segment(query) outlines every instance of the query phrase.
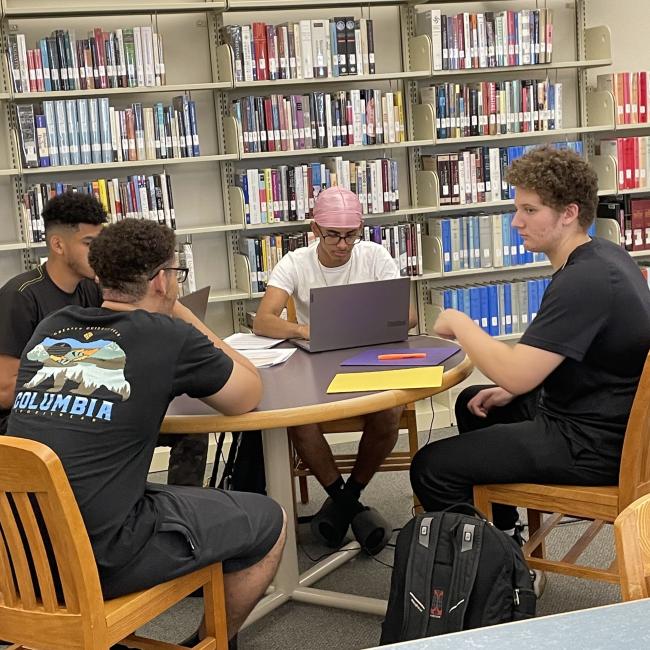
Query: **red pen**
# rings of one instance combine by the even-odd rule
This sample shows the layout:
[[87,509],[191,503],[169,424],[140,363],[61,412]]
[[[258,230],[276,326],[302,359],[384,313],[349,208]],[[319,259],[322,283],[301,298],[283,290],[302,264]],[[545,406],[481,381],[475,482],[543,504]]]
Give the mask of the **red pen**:
[[377,356],[377,359],[381,361],[393,360],[410,359],[419,359],[426,358],[426,353],[397,353],[393,354],[381,354]]

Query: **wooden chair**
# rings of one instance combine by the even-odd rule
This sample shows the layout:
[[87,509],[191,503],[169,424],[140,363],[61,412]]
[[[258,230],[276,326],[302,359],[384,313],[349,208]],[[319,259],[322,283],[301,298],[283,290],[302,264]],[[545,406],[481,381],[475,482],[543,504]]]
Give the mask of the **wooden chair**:
[[[414,403],[410,403],[405,406],[400,419],[399,428],[408,430],[408,451],[400,451],[392,452],[383,462],[377,471],[409,471],[412,459],[419,447],[416,413]],[[306,466],[291,446],[293,477],[298,477],[299,491],[301,503],[305,504],[309,502],[309,497],[307,477],[314,474]],[[363,430],[364,417],[354,417],[320,424],[325,434],[359,432]],[[356,454],[334,454],[334,459],[338,470],[343,474],[351,472],[355,462]],[[287,319],[291,322],[297,322],[295,304],[291,296],[287,303]],[[415,506],[419,507],[419,501],[414,497]]]
[[646,598],[650,597],[650,493],[638,499],[628,506],[619,514],[614,523],[615,538],[620,575],[621,590],[624,601]]
[[[227,638],[222,569],[220,564],[214,564],[192,573],[145,590],[110,600],[103,600],[97,567],[82,517],[60,460],[50,448],[38,442],[0,435],[0,638],[16,643],[10,649],[37,648],[43,650],[105,650],[124,639],[129,646],[149,650],[180,650],[181,646],[142,638],[132,634],[135,630],[202,586],[205,609],[206,638],[195,646],[195,650],[227,650]],[[58,597],[55,585],[60,581],[62,595]],[[53,551],[50,555],[46,550],[49,545]]]
[[[577,563],[580,557],[605,523],[613,523],[621,512],[639,497],[650,493],[650,465],[648,457],[650,445],[650,353],[646,360],[632,407],[626,430],[620,466],[618,486],[589,487],[561,485],[517,484],[503,484],[474,486],[474,501],[477,508],[492,519],[492,504],[499,503],[528,508],[529,541],[524,544],[524,553],[531,568],[613,583],[620,582],[616,559],[608,568],[597,568]],[[583,534],[560,560],[549,559],[545,555],[545,543],[549,534],[565,515],[592,520]],[[542,513],[551,514],[542,520]]]

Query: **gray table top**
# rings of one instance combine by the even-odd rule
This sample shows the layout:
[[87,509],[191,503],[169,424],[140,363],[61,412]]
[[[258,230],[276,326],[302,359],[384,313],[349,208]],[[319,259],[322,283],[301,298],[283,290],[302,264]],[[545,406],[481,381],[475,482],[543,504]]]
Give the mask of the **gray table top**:
[[650,599],[645,599],[538,618],[396,644],[382,647],[403,650],[456,650],[460,648],[511,650],[528,650],[537,648],[569,650],[647,650],[650,646]]
[[[411,337],[406,341],[382,345],[353,348],[326,352],[312,353],[297,349],[287,362],[270,368],[260,369],[264,389],[262,399],[256,411],[266,411],[309,406],[352,399],[370,393],[351,393],[327,394],[326,390],[334,376],[341,372],[358,372],[378,370],[376,366],[370,367],[349,366],[341,367],[341,362],[368,348],[414,349],[425,347],[448,347],[456,344],[442,339],[421,335]],[[202,402],[183,396],[173,401],[167,414],[200,415],[214,414],[213,410]],[[461,349],[442,364],[447,372],[465,360],[465,354]],[[280,347],[294,347],[290,342],[284,342]]]

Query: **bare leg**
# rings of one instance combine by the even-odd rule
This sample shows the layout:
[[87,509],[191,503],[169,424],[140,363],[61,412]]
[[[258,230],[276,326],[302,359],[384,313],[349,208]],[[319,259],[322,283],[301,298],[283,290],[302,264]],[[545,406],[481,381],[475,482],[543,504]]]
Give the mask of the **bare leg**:
[[366,415],[363,433],[359,445],[356,462],[351,474],[352,478],[362,485],[366,485],[371,479],[381,464],[393,449],[397,441],[399,430],[399,423],[403,407],[394,408]]
[[337,468],[329,445],[317,424],[311,424],[288,428],[288,433],[295,448],[300,457],[323,486],[329,486],[341,476]]
[[228,635],[231,639],[238,631],[254,607],[264,594],[276,573],[280,561],[286,538],[286,513],[283,512],[283,525],[281,533],[276,543],[266,556],[254,565],[240,571],[224,575],[225,598],[228,623]]

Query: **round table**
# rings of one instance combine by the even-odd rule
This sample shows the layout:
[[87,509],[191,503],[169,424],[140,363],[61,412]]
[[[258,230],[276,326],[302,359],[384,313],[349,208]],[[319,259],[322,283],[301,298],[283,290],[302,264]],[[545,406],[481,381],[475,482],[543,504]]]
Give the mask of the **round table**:
[[[251,623],[290,599],[381,615],[385,613],[386,601],[372,598],[316,589],[310,586],[358,553],[360,549],[356,541],[347,545],[339,552],[318,563],[301,575],[299,571],[296,541],[293,490],[286,427],[335,420],[368,414],[417,401],[447,390],[461,382],[471,373],[473,366],[463,351],[458,351],[443,362],[444,369],[441,387],[359,393],[327,394],[326,390],[335,374],[342,372],[361,372],[376,368],[352,366],[341,367],[340,363],[368,347],[311,354],[298,349],[285,364],[260,370],[264,388],[262,400],[256,410],[242,415],[226,416],[217,413],[201,401],[184,396],[173,400],[161,428],[161,433],[204,433],[230,431],[262,430],[267,488],[267,493],[283,506],[287,514],[287,540],[282,559],[271,589],[249,617],[246,624]],[[410,349],[453,346],[449,341],[425,336],[415,336],[403,342],[389,345],[391,349]],[[374,346],[383,350],[389,346]]]

